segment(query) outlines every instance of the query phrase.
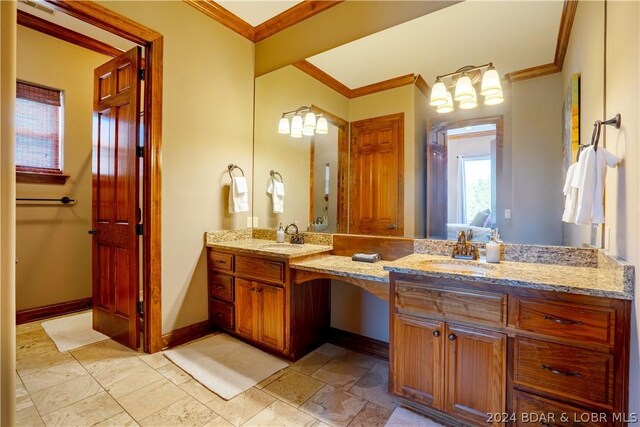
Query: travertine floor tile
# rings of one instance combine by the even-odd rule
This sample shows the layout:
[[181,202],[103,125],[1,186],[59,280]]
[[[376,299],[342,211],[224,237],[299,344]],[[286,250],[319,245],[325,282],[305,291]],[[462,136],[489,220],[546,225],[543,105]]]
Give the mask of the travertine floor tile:
[[270,427],[274,426],[293,427],[309,427],[318,425],[320,422],[311,416],[280,401],[276,401],[245,423],[242,427]]
[[118,401],[127,412],[139,421],[178,401],[187,396],[185,392],[169,381],[164,378],[156,382],[139,389],[122,397],[118,398]]
[[180,368],[174,364],[171,363],[158,369],[158,372],[175,384],[178,385],[185,383],[192,379],[192,377]]
[[73,379],[87,374],[87,371],[76,361],[74,360],[63,364],[56,365],[39,370],[34,370],[26,375],[21,375],[22,380],[26,388],[30,394]]
[[217,397],[217,395],[201,384],[195,380],[192,379],[188,381],[179,385],[180,388],[196,399],[202,403],[206,403],[212,400]]
[[33,402],[25,387],[22,385],[16,388],[16,412],[29,407],[33,406]]
[[291,368],[300,372],[306,375],[311,375],[319,369],[329,361],[331,357],[325,354],[315,351],[310,353],[293,364],[292,363]]
[[388,378],[389,376],[389,364],[388,362],[383,360],[379,360],[370,370],[370,372],[374,372],[379,374],[384,377]]
[[77,349],[70,350],[71,354],[90,371],[92,370],[92,364],[100,361],[124,358],[136,357],[138,353],[112,340],[106,340]]
[[104,390],[100,386],[89,374],[87,374],[71,380],[45,389],[32,394],[32,398],[37,409],[42,416],[94,395]]
[[324,422],[336,427],[340,427],[347,426],[355,417],[365,405],[367,402],[349,393],[329,385],[328,384],[300,407],[301,410]]
[[217,415],[210,409],[189,395],[154,414],[143,419],[140,423],[143,426],[162,426],[166,427],[173,426],[185,426],[196,427],[203,426],[217,418]]
[[233,427],[233,424],[223,418],[223,417],[219,416],[218,417],[208,423],[204,426],[202,427]]
[[216,395],[212,401],[207,402],[207,406],[235,426],[240,426],[272,403],[277,399],[263,391],[256,388],[252,388],[228,401],[225,400]]
[[317,348],[314,352],[320,353],[328,356],[332,358],[338,355],[344,351],[345,351],[345,349],[336,345],[328,343],[324,343],[324,344]]
[[93,427],[138,427],[139,425],[128,413],[124,411],[106,420],[94,425]]
[[122,412],[123,410],[114,399],[105,392],[102,392],[70,405],[44,416],[43,419],[47,426],[90,426],[108,419]]
[[284,369],[283,369],[273,374],[260,382],[253,387],[255,387],[259,389],[262,389],[274,381],[282,376],[292,368],[289,367]]
[[103,364],[93,372],[93,375],[104,388],[116,399],[148,385],[163,379],[163,377],[155,370],[137,358],[132,358],[120,363],[113,365],[111,369],[107,369],[108,366]]
[[392,411],[369,402],[358,414],[349,425],[349,427],[384,427],[392,412]]
[[43,330],[43,329],[40,322],[31,322],[29,323],[22,324],[20,325],[16,325],[16,337],[18,338],[19,335],[30,332]]
[[53,342],[43,330],[41,331],[34,331],[18,335],[16,341],[16,360],[22,360],[22,359],[46,354],[52,352],[58,352],[57,348]]
[[25,358],[16,361],[16,369],[19,374],[24,376],[29,374],[36,370],[39,370],[73,361],[75,360],[69,352],[58,352],[57,350],[36,356]]
[[383,376],[376,372],[369,371],[352,386],[349,390],[350,393],[374,403],[389,410],[393,410],[396,405],[396,401],[388,392],[388,380],[386,376]]
[[379,359],[360,353],[355,352],[350,350],[346,350],[334,358],[334,362],[341,362],[357,366],[368,370],[372,368],[379,360]]
[[29,407],[16,411],[16,417],[15,419],[16,423],[16,427],[39,427],[45,425],[42,419],[38,413],[34,405]]
[[146,354],[138,355],[139,359],[146,363],[154,369],[158,369],[173,362],[166,358],[162,352],[152,354]]
[[320,380],[326,383],[342,389],[347,390],[361,378],[367,371],[366,369],[347,363],[338,361],[334,359],[315,372],[312,377]]
[[278,399],[291,405],[296,408],[303,403],[323,387],[324,383],[295,371],[290,370],[279,378],[274,381],[263,389],[264,390]]

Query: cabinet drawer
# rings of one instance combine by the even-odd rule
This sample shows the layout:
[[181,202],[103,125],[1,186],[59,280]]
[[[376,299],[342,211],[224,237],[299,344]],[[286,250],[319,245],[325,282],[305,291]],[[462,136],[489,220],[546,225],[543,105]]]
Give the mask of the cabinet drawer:
[[257,279],[258,280],[268,281],[280,283],[284,283],[284,264],[281,262],[242,256],[236,256],[236,273],[243,276]]
[[395,281],[395,308],[402,312],[416,314],[439,315],[459,319],[463,319],[488,323],[506,324],[506,306],[507,299],[506,295],[472,290],[455,289],[448,286],[442,286],[434,284],[422,284],[400,281]]
[[[587,411],[547,399],[521,392],[514,392],[513,408],[516,417],[515,426],[529,427],[533,425],[562,426],[573,426],[588,427],[605,426],[614,425],[611,421],[612,415],[599,412]],[[591,419],[595,416],[595,420]]]
[[517,305],[516,328],[524,330],[542,333],[553,336],[612,345],[614,344],[616,314],[614,309],[603,307],[591,306],[555,301],[547,301],[532,299],[519,299]]
[[234,307],[233,305],[214,300],[209,300],[209,319],[212,326],[222,328],[222,329],[233,330],[234,326]]
[[613,408],[614,384],[614,359],[611,355],[549,342],[517,337],[515,341],[514,362],[514,384],[545,392],[589,405],[596,405],[601,408],[609,409]]
[[232,303],[234,300],[233,277],[227,275],[215,273],[209,273],[209,297],[220,300],[230,302]]
[[223,271],[232,272],[233,270],[233,266],[234,256],[230,254],[215,252],[211,251],[209,255],[210,267],[211,269]]

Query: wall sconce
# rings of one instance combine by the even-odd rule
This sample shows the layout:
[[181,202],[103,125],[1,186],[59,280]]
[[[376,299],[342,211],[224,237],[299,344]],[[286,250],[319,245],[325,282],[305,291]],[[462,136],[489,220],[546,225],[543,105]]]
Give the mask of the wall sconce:
[[[328,121],[321,114],[317,114],[312,111],[310,107],[306,106],[302,106],[297,109],[283,113],[278,126],[278,133],[283,134],[288,134],[294,138],[300,138],[303,136],[311,136],[315,134],[328,134]],[[288,116],[292,116],[290,123]]]
[[[454,105],[453,101],[458,101],[460,109],[471,109],[476,107],[478,103],[476,91],[474,85],[481,81],[480,90],[480,95],[484,97],[484,105],[496,105],[503,102],[504,98],[499,75],[491,62],[480,66],[465,66],[451,73],[437,76],[431,91],[430,105],[435,106],[438,113],[448,113],[454,111]],[[450,83],[445,85],[445,79],[450,79]],[[450,89],[454,89],[454,95],[452,96]],[[485,69],[484,74],[481,70]]]

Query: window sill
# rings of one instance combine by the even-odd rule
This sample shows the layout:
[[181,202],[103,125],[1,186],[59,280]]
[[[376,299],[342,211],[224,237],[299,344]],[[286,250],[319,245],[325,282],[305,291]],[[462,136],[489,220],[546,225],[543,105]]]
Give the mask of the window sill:
[[64,185],[67,181],[70,175],[61,174],[17,171],[16,174],[16,183],[37,184]]

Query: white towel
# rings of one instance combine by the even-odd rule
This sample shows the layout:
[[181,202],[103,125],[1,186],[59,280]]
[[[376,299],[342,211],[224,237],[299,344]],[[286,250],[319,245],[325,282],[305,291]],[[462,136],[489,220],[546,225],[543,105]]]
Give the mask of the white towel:
[[620,160],[618,157],[611,153],[603,147],[600,147],[596,152],[596,162],[597,166],[596,173],[596,184],[594,198],[592,217],[592,224],[599,224],[604,223],[604,206],[603,201],[605,181],[606,177],[607,167],[616,167]]
[[[582,151],[580,158],[579,173],[576,186],[576,180],[574,179],[574,186],[578,188],[578,195],[576,217],[575,223],[579,225],[587,225],[591,223],[596,184],[596,152],[591,145]],[[581,156],[585,156],[583,161]]]
[[578,189],[572,186],[573,179],[574,175],[577,171],[578,167],[578,163],[576,162],[570,166],[567,172],[565,183],[563,190],[563,194],[565,195],[565,206],[562,218],[562,222],[573,223],[575,220],[576,208]]
[[277,181],[272,178],[269,182],[267,190],[267,193],[271,195],[272,199],[273,209],[273,213],[284,213],[284,197],[285,193],[284,189],[284,185],[281,181]]
[[248,187],[246,179],[243,175],[240,177],[233,177],[232,182],[229,193],[229,212],[234,213],[249,212],[248,191]]

